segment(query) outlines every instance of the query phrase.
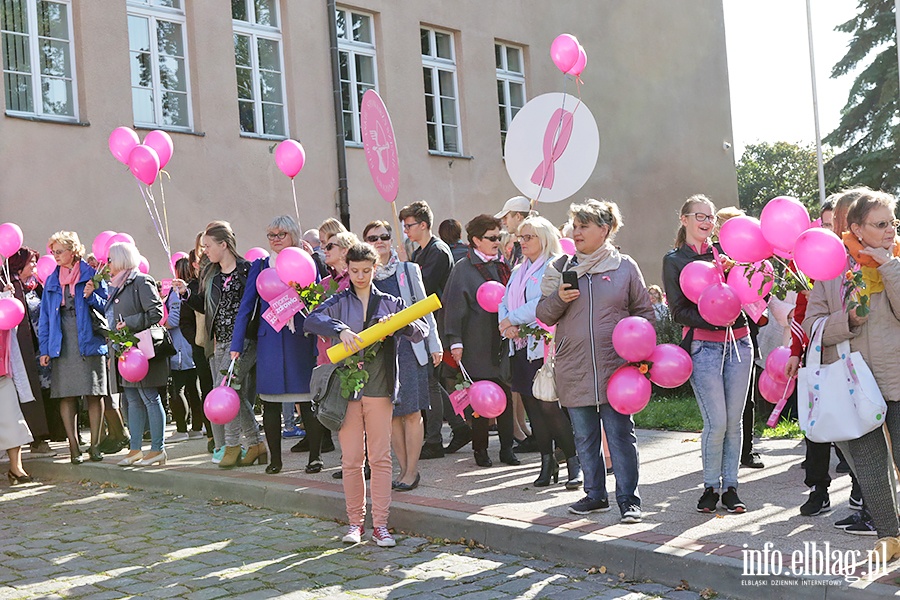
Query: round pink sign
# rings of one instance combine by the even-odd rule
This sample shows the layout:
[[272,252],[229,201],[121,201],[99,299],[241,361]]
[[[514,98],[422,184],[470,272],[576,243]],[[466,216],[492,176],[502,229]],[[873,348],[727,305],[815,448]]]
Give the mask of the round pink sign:
[[361,104],[361,118],[360,131],[364,146],[368,166],[377,190],[386,202],[392,202],[397,198],[399,187],[399,160],[394,133],[389,114],[380,96],[373,90],[367,90],[363,96]]

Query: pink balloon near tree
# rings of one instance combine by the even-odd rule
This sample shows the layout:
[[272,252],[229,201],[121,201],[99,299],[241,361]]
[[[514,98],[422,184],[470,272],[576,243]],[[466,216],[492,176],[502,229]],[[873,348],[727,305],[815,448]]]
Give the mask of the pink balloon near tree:
[[794,198],[785,196],[780,196],[770,200],[763,208],[760,216],[761,230],[764,237],[774,248],[786,252],[792,252],[798,237],[809,228],[811,223],[808,212],[804,205]]
[[650,357],[656,346],[656,332],[654,326],[647,319],[637,316],[630,316],[623,319],[615,326],[612,336],[613,347],[622,358],[629,362],[638,362],[646,360]]
[[748,280],[747,273],[749,268],[744,265],[736,264],[727,275],[727,283],[738,296],[742,304],[751,304],[758,301],[771,291],[774,284],[774,270],[769,260],[753,265],[754,270],[762,266],[762,270],[757,270]]
[[496,313],[499,311],[499,306],[505,293],[505,287],[500,283],[496,281],[487,281],[480,285],[476,293],[476,299],[480,307],[487,312]]
[[507,402],[506,395],[502,388],[497,384],[491,381],[485,380],[474,382],[468,389],[468,397],[473,410],[477,414],[482,417],[489,418],[495,418],[500,416],[505,411]]
[[699,260],[690,263],[683,268],[679,276],[679,283],[682,291],[688,299],[695,303],[699,302],[700,297],[705,290],[712,285],[722,282],[722,278],[717,267],[713,263]]
[[843,244],[839,237],[831,231],[820,228],[814,228],[803,232],[798,238],[794,247],[793,255],[798,268],[806,275],[814,280],[825,281],[838,277],[845,271],[847,264],[847,255]]
[[774,250],[772,246],[763,235],[759,220],[748,216],[738,216],[730,219],[723,224],[719,234],[719,239],[723,249],[728,256],[738,262],[755,263],[772,256]]
[[9,222],[0,224],[0,256],[9,257],[15,254],[21,247],[24,240],[23,233],[20,227],[13,223]]
[[612,408],[621,414],[630,415],[637,413],[645,408],[650,399],[652,388],[650,381],[640,371],[637,367],[627,365],[620,368],[610,377],[607,387],[607,398]]

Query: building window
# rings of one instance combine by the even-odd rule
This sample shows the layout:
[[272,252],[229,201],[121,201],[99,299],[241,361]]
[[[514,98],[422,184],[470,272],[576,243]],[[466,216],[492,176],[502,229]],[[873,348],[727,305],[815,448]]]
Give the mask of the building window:
[[185,14],[181,0],[128,0],[128,26],[133,112],[134,124],[144,126],[159,126],[186,129],[191,129],[190,88],[188,78],[187,47],[185,39]]
[[457,77],[453,34],[428,28],[420,28],[421,38],[428,144],[429,150],[441,153],[454,154],[461,154]]
[[523,53],[521,48],[501,43],[495,43],[495,55],[501,141],[504,147],[507,133],[511,121],[526,102]]
[[239,117],[241,132],[247,134],[282,138],[288,135],[285,110],[282,46],[278,0],[232,0],[232,8]]
[[374,33],[374,19],[372,15],[350,11],[339,7],[335,12],[338,43],[344,137],[347,143],[356,144],[363,144],[360,132],[360,115],[359,108],[363,94],[370,89],[377,89],[376,59]]
[[0,4],[0,44],[2,44],[3,72],[7,113],[38,116],[57,120],[75,120],[77,112],[74,70],[72,21],[70,0],[3,0]]

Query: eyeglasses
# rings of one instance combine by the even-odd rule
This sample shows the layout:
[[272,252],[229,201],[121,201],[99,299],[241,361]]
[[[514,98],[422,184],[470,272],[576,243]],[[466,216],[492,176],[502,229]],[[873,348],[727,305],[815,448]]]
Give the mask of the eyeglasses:
[[289,234],[286,232],[273,233],[271,232],[266,234],[266,237],[271,241],[278,239],[276,240],[282,240]]
[[60,250],[54,250],[50,252],[55,256],[60,256],[65,253],[71,251],[68,249],[64,249]]
[[693,213],[686,213],[682,216],[693,216],[696,221],[699,222],[713,221],[716,217],[713,215],[697,212]]
[[408,230],[418,224],[423,223],[420,221],[415,221],[417,222],[409,223],[404,223],[403,222],[402,227],[404,230]]
[[488,240],[492,242],[497,242],[501,240],[501,236],[497,235],[491,235],[493,236],[486,235],[481,238]]
[[338,244],[334,243],[329,243],[323,248],[327,251],[331,251],[333,248],[338,247]]
[[392,238],[391,234],[385,233],[384,234],[367,236],[366,241],[370,243],[374,243],[380,240],[383,241],[390,241]]
[[532,234],[520,234],[522,235],[518,235],[518,239],[527,243],[534,239],[535,239],[539,236]]
[[889,227],[895,229],[900,225],[900,219],[894,219],[890,221],[882,221],[875,223],[866,223],[866,224],[879,230],[885,230],[889,228]]

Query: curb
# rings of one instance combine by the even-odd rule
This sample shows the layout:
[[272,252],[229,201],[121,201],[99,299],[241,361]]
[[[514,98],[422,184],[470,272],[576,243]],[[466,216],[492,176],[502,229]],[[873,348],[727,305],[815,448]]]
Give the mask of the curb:
[[[708,547],[699,542],[681,547],[611,537],[599,534],[405,502],[395,494],[391,506],[391,527],[417,535],[456,540],[463,538],[475,540],[495,551],[524,555],[585,567],[604,565],[613,578],[622,572],[628,580],[648,580],[677,588],[686,579],[692,591],[711,589],[721,597],[756,600],[763,596],[769,599],[837,600],[867,598],[897,598],[897,587],[877,582],[850,584],[840,577],[804,578],[786,576],[782,578],[744,577],[742,559],[711,554]],[[46,460],[34,460],[28,464],[31,474],[41,478],[74,481],[91,480],[158,491],[165,491],[206,500],[219,499],[242,502],[278,511],[298,512],[318,518],[344,522],[346,518],[342,493],[331,488],[335,485],[301,477],[274,477],[230,471],[213,475],[207,470],[188,467],[135,469],[118,467],[111,463],[84,463],[78,466]],[[176,470],[185,472],[188,477],[179,476]]]

